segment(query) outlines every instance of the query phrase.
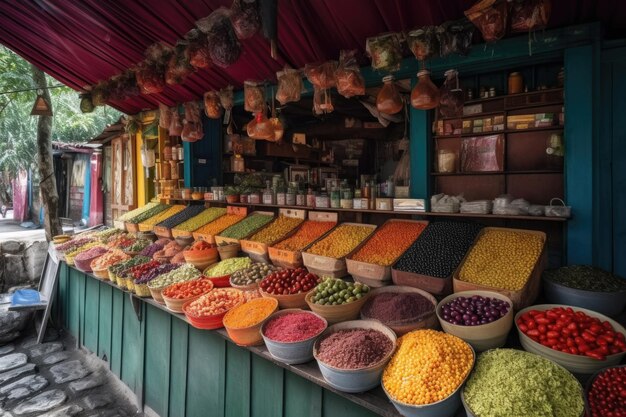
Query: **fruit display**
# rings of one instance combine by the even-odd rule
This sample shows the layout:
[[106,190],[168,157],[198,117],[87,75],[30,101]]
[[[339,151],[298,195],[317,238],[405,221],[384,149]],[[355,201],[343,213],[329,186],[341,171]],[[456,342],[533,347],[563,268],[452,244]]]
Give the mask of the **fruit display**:
[[287,269],[271,273],[260,282],[259,286],[263,292],[274,295],[282,295],[306,293],[318,285],[320,279],[314,274],[310,273],[304,268],[299,268],[295,269]]
[[169,207],[168,205],[157,203],[159,202],[150,202],[145,205],[136,209],[130,211],[122,215],[117,218],[118,221],[129,221],[142,214],[146,212],[151,212],[158,208],[157,212],[156,210],[155,215],[159,210],[163,210]]
[[250,237],[248,240],[263,243],[270,244],[280,240],[286,236],[290,232],[301,224],[303,220],[299,218],[294,218],[280,215],[274,221],[264,228]]
[[544,238],[540,235],[523,231],[516,231],[504,229],[485,229],[480,235],[474,245],[468,253],[459,274],[459,280],[487,286],[494,288],[518,291],[522,289],[530,277],[543,249]]
[[607,416],[620,417],[626,416],[626,367],[620,366],[605,369],[599,372],[592,381],[588,394],[588,401],[590,413],[588,417],[603,417]]
[[238,215],[234,214],[226,214],[207,224],[201,227],[194,232],[194,234],[209,235],[213,236],[218,234],[231,226],[245,218],[245,216]]
[[345,329],[330,333],[318,342],[317,359],[335,368],[353,370],[365,368],[373,366],[385,359],[394,347],[393,341],[380,331],[372,329],[364,329],[356,328],[354,329]]
[[194,280],[176,283],[165,288],[162,293],[163,296],[171,299],[182,300],[191,298],[206,294],[213,289],[213,284],[210,280],[203,278]]
[[236,271],[231,275],[230,279],[231,285],[238,286],[250,286],[258,283],[268,275],[273,272],[278,270],[278,268],[272,265],[265,263],[255,263],[247,268]]
[[581,386],[574,376],[560,366],[538,355],[513,349],[494,349],[481,354],[477,360],[475,368],[467,382],[463,392],[465,403],[475,417],[526,416],[540,416],[579,417],[583,415],[584,404]]
[[344,281],[340,279],[328,278],[323,278],[320,284],[316,286],[311,300],[313,303],[323,305],[332,305],[347,304],[358,300],[365,296],[370,290],[369,286],[359,283],[353,283]]
[[535,310],[530,310],[518,317],[516,323],[520,331],[533,340],[551,349],[575,355],[587,356],[599,360],[605,360],[610,355],[626,352],[626,340],[624,334],[615,330],[610,322],[601,320],[590,316],[581,311],[575,311],[569,307],[555,307],[545,311]]
[[395,264],[394,269],[443,279],[450,277],[460,263],[475,240],[483,226],[475,223],[453,222],[430,223],[418,238],[400,258]]
[[[130,223],[137,224],[141,223],[158,214],[168,209],[171,205],[161,204],[156,204],[148,209],[140,212],[137,214],[127,218],[122,219],[126,222]],[[116,220],[122,220],[120,217]]]
[[218,236],[235,239],[242,239],[264,226],[274,219],[274,217],[270,215],[258,214],[253,214],[221,232]]
[[373,235],[351,258],[352,260],[384,266],[390,266],[418,237],[426,227],[426,223],[391,221],[386,223],[375,231]]
[[219,288],[213,290],[190,303],[185,310],[186,314],[198,318],[223,314],[229,310],[245,301],[241,290],[230,288]]
[[307,252],[316,255],[324,256],[332,258],[343,258],[356,248],[359,244],[373,232],[373,228],[351,224],[342,224],[336,228],[327,236],[310,247]]
[[457,297],[442,306],[442,318],[446,321],[455,325],[474,326],[490,323],[504,317],[512,307],[508,302],[500,299],[488,297],[483,297],[479,295],[475,295],[471,297]]
[[293,251],[300,251],[334,227],[336,223],[332,222],[325,222],[307,220],[302,225],[292,236],[280,242],[273,246],[274,248],[279,249]]
[[153,226],[154,226],[172,216],[184,210],[186,206],[182,205],[173,205],[167,209],[146,220],[141,223],[142,228],[139,230],[151,230]]
[[183,264],[170,271],[159,276],[148,283],[148,288],[153,290],[158,289],[162,289],[175,283],[189,281],[197,278],[201,276],[201,273],[193,265],[187,264]]
[[204,210],[204,207],[200,205],[192,205],[187,207],[183,210],[177,213],[161,222],[155,225],[162,228],[171,229],[177,226],[187,220],[195,216]]
[[244,257],[237,257],[224,260],[208,268],[204,271],[204,275],[208,277],[219,277],[228,275],[232,274],[237,271],[247,268],[251,266],[251,262],[250,258]]
[[303,341],[319,335],[326,329],[326,323],[322,319],[313,314],[304,312],[296,312],[278,316],[270,319],[265,326],[264,331],[264,335],[268,338],[277,342],[292,343]]
[[586,265],[572,265],[563,267],[553,270],[544,271],[544,277],[552,281],[567,287],[581,290],[597,292],[613,292],[626,291],[626,280],[611,273],[595,267]]
[[218,218],[226,214],[226,208],[218,208],[212,207],[205,210],[193,217],[181,223],[175,227],[176,230],[183,231],[191,232],[196,230],[207,224],[212,222]]

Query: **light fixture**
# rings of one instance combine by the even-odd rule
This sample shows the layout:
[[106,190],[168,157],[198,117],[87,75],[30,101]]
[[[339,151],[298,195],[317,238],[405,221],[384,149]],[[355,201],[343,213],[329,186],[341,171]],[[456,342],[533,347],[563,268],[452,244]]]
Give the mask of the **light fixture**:
[[31,116],[37,115],[38,116],[52,116],[53,114],[50,104],[43,96],[43,90],[39,89],[37,91],[37,96],[35,102],[31,111]]

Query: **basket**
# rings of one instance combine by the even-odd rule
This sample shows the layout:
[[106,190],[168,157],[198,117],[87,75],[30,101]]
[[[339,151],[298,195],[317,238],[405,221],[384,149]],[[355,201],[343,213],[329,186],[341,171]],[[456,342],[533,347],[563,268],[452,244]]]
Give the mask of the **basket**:
[[125,222],[127,232],[138,232],[140,231],[138,223],[133,223]]
[[223,322],[224,317],[228,311],[220,314],[200,317],[196,317],[187,313],[187,307],[194,301],[189,301],[182,305],[183,312],[190,323],[194,327],[200,329],[204,329],[209,330],[218,329],[224,327]]
[[187,302],[191,302],[199,298],[204,294],[199,295],[184,299],[176,299],[163,296],[162,297],[167,308],[171,311],[175,313],[183,313],[183,307]]
[[230,243],[230,244],[219,246],[217,248],[219,255],[220,259],[222,260],[229,259],[235,257],[239,254],[241,247],[239,243]]
[[[552,198],[549,205],[545,206],[545,216],[550,217],[558,217],[567,218],[571,217],[571,206],[567,206],[563,200],[559,198]],[[552,203],[556,201],[560,203],[560,205],[555,205]]]
[[108,278],[108,279],[114,283],[116,283],[116,276],[111,270],[107,268]]
[[155,301],[161,304],[165,304],[165,302],[162,295],[162,291],[166,288],[165,287],[159,288],[150,288],[149,286],[149,290],[152,297]]
[[221,288],[230,287],[230,278],[231,274],[226,275],[217,277],[207,277],[213,284],[215,288]]
[[134,292],[134,279],[131,277],[127,278],[124,278],[123,281],[124,288],[129,291]]
[[159,237],[164,238],[169,238],[171,239],[173,237],[171,229],[164,227],[160,226],[156,226],[153,228],[153,232]]
[[151,297],[151,293],[149,288],[148,288],[147,284],[137,284],[135,281],[133,284],[133,289],[135,294],[140,297]]
[[258,290],[263,297],[277,299],[280,309],[291,309],[295,308],[304,309],[308,309],[307,303],[305,299],[307,293],[300,293],[294,294],[280,295],[270,294],[265,292],[260,288]]
[[100,279],[107,280],[109,280],[109,275],[108,268],[103,268],[105,269],[93,269],[92,271],[94,275],[95,276]]
[[356,301],[344,304],[334,305],[323,305],[314,303],[311,299],[313,297],[315,290],[313,289],[306,294],[305,300],[310,309],[325,319],[329,324],[333,324],[345,321],[358,319],[362,307],[370,296],[371,292],[366,293],[365,295]]

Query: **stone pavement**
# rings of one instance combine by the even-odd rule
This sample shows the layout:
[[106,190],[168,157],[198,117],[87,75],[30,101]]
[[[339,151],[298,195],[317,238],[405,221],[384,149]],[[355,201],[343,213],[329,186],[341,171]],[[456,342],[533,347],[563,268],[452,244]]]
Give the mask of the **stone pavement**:
[[93,355],[73,347],[76,343],[69,337],[61,337],[53,328],[47,332],[44,344],[37,344],[33,335],[0,347],[0,417],[118,417],[143,416],[127,395],[128,391],[116,377]]

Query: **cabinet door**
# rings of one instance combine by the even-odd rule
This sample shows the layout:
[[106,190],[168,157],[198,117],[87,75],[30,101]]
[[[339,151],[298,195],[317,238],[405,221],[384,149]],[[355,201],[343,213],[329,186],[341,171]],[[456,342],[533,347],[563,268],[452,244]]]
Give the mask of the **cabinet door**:
[[111,145],[112,151],[112,162],[111,205],[113,218],[117,218],[124,213],[136,207],[135,180],[135,167],[134,163],[135,159],[133,140],[127,136],[122,136],[112,140]]

